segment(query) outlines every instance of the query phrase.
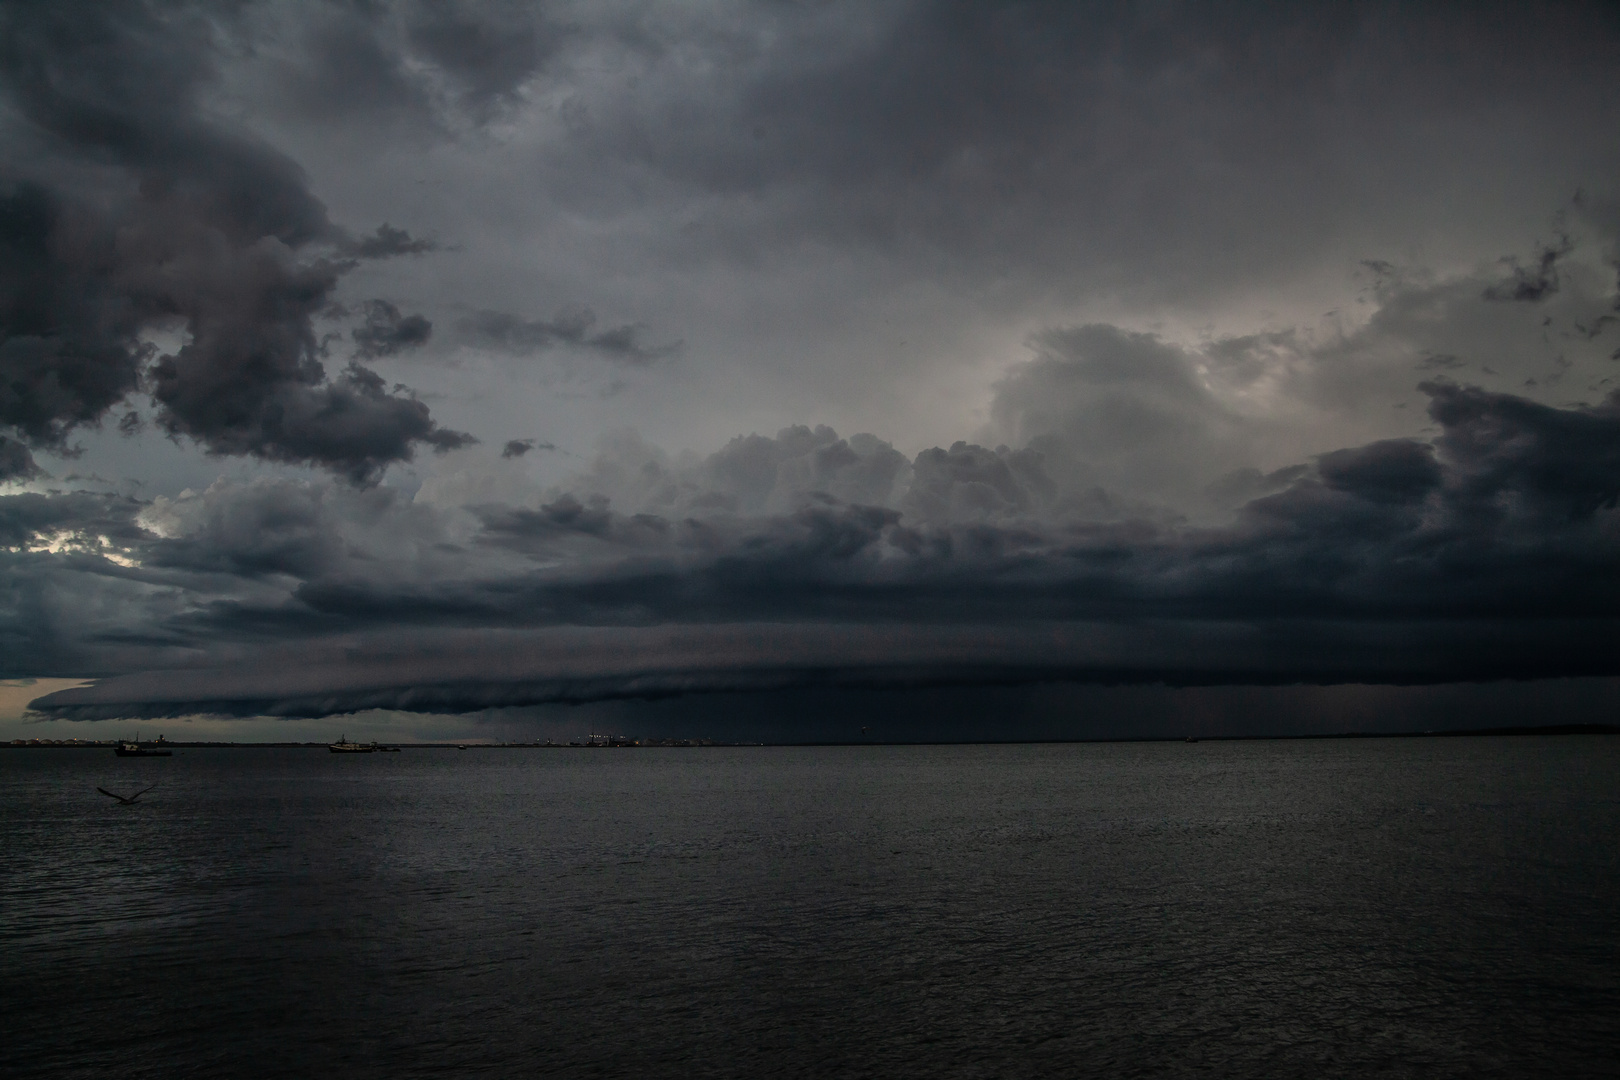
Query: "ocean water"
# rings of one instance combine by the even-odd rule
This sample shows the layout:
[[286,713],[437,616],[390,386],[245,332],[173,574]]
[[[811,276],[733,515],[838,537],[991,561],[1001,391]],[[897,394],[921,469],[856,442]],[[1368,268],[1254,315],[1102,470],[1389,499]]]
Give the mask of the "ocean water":
[[[1620,737],[1582,736],[1164,744],[567,750],[474,749],[342,757],[315,750],[183,749],[172,759],[118,760],[109,749],[0,751],[0,1070],[9,1076],[684,1077],[1363,1076],[1496,1077],[1612,1075],[1620,1056]],[[97,795],[156,782],[134,807]]]

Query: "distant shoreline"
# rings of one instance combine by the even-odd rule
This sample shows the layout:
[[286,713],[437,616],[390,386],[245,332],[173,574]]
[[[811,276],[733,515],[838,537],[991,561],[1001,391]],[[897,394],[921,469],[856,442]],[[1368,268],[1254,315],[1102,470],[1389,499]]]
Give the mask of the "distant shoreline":
[[[1604,735],[1620,734],[1620,724],[1561,724],[1540,726],[1524,725],[1490,728],[1411,731],[1289,734],[1167,736],[1055,739],[858,740],[756,742],[729,742],[710,740],[647,739],[618,746],[590,746],[578,743],[538,742],[454,742],[390,743],[403,749],[539,749],[570,750],[607,749],[694,749],[761,747],[1062,745],[1075,744],[1227,742],[1474,737]],[[326,749],[329,742],[266,742],[165,741],[167,748],[295,749]],[[114,747],[124,740],[115,739],[98,741],[34,740],[0,743],[0,749],[71,749],[102,750]]]

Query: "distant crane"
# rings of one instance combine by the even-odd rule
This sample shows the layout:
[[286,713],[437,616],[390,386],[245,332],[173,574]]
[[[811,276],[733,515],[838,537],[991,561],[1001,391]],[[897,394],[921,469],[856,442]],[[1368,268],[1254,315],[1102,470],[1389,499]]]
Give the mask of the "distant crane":
[[158,786],[154,784],[127,797],[122,796],[99,787],[96,790],[102,794],[115,799],[122,805],[134,805],[141,795]]

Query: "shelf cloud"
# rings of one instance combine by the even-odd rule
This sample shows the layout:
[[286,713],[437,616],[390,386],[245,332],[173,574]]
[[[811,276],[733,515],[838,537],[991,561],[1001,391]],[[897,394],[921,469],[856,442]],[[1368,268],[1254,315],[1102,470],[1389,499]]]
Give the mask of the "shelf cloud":
[[[737,468],[742,448],[728,447],[671,482],[684,514],[622,513],[602,494],[566,492],[533,507],[483,505],[445,514],[380,491],[310,483],[223,484],[176,502],[41,496],[10,499],[11,591],[36,614],[31,670],[166,666],[38,700],[35,709],[71,716],[162,715],[200,711],[294,714],[374,708],[448,709],[813,684],[892,685],[1053,680],[1190,684],[1371,681],[1410,682],[1609,674],[1620,574],[1614,541],[1620,500],[1620,394],[1595,407],[1560,409],[1452,383],[1427,384],[1437,438],[1385,440],[1318,456],[1279,491],[1250,500],[1223,526],[1143,519],[1098,520],[1017,500],[1016,478],[995,453],[967,444],[917,455],[911,487],[890,502],[929,508],[918,516],[794,486],[826,448],[849,446],[828,429],[748,446],[765,467]],[[936,465],[939,455],[972,461],[956,472]],[[770,510],[779,493],[797,508]]]

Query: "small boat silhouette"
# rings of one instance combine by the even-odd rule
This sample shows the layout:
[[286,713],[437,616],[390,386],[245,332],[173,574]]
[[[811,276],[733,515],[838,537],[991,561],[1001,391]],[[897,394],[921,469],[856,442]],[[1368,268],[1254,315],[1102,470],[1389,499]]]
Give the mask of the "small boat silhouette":
[[172,750],[168,748],[164,736],[160,735],[154,743],[142,744],[138,733],[135,742],[123,741],[115,749],[115,754],[120,757],[163,757],[172,756]]

